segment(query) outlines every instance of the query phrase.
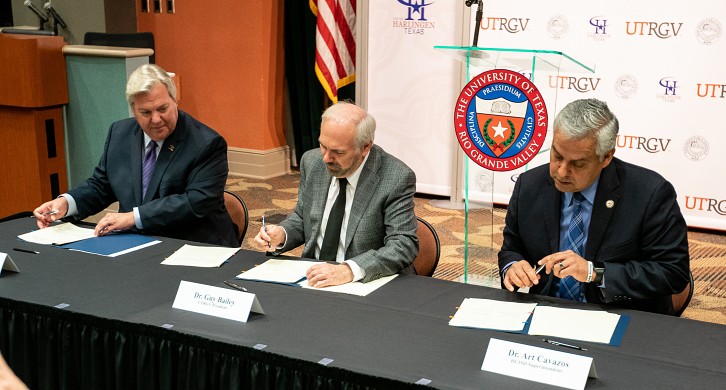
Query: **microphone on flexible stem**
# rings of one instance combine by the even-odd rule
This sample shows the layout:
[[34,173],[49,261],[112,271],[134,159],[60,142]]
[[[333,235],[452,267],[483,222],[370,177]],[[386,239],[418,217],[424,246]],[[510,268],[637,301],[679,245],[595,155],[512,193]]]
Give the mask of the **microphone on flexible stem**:
[[47,16],[30,1],[32,0],[25,0],[24,5],[26,6],[38,16],[40,20],[40,25],[39,27],[42,31],[44,23],[48,22],[49,20]]
[[53,6],[52,7],[51,1],[47,1],[44,5],[44,9],[50,12],[50,13],[53,17],[54,23],[54,32],[56,36],[57,34],[57,28],[59,24],[60,24],[64,29],[68,27],[61,17],[57,12]]
[[[483,16],[483,12],[482,8],[483,4],[483,0],[478,0],[477,2],[476,25],[474,33],[473,42],[472,46],[476,48],[478,41],[479,31],[481,27],[481,23]],[[470,6],[469,3],[472,3],[477,0],[467,0],[467,6]]]

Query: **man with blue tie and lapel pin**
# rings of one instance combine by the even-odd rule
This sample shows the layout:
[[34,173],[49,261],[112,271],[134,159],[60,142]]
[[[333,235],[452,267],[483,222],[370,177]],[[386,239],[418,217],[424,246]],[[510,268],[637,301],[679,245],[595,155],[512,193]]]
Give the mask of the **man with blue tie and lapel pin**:
[[670,295],[683,291],[689,281],[689,259],[686,223],[680,211],[674,187],[658,173],[614,158],[619,121],[605,103],[595,99],[582,99],[569,103],[558,113],[553,126],[554,131],[549,163],[519,175],[507,211],[499,264],[503,287],[511,291],[526,287],[533,293],[666,314],[674,314]]
[[108,213],[96,224],[95,235],[103,235],[115,231],[135,229],[142,233],[233,247],[238,246],[232,221],[224,206],[223,193],[228,172],[226,142],[217,132],[178,109],[175,84],[168,73],[157,65],[141,65],[132,74],[127,82],[126,96],[134,117],[115,122],[110,127],[102,156],[91,177],[82,184],[57,198],[41,205],[33,211],[39,227],[44,228],[60,218],[84,219],[101,211],[115,201],[119,201],[119,212]]
[[396,273],[410,266],[418,251],[417,227],[413,199],[416,187],[415,174],[409,167],[374,144],[375,122],[373,117],[355,104],[340,102],[331,106],[323,113],[319,140],[320,148],[306,152],[301,159],[298,201],[292,213],[278,225],[264,225],[254,239],[262,249],[279,254],[304,244],[303,257],[329,261],[310,266],[306,276],[310,286],[323,287],[358,281],[367,282]]

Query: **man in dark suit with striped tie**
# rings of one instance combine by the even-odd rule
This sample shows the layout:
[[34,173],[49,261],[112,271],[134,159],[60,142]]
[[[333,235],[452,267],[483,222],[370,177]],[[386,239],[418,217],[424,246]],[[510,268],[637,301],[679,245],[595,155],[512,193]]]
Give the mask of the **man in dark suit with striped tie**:
[[367,282],[396,273],[408,267],[418,253],[417,225],[413,201],[416,185],[415,174],[409,167],[374,144],[375,119],[364,110],[352,103],[338,102],[323,113],[319,142],[320,148],[306,152],[301,159],[298,201],[294,211],[279,225],[263,227],[254,240],[265,250],[281,253],[304,244],[303,257],[329,261],[312,266],[306,274],[310,286],[323,287],[357,281]]
[[[689,281],[689,257],[686,224],[680,211],[674,187],[658,173],[622,161],[614,157],[618,125],[617,119],[604,102],[594,99],[582,99],[568,104],[558,113],[553,126],[554,130],[549,163],[521,174],[516,183],[507,211],[499,264],[503,287],[511,291],[526,287],[533,293],[593,303],[598,303],[668,314],[673,314],[671,295],[682,291]],[[544,266],[543,272],[536,272],[538,266]]]
[[232,221],[224,206],[223,193],[228,172],[226,142],[217,132],[177,108],[176,85],[167,72],[155,65],[143,65],[132,73],[127,83],[126,96],[135,117],[114,122],[110,127],[102,156],[91,177],[82,184],[57,198],[38,207],[34,212],[39,227],[43,228],[60,218],[82,219],[100,212],[115,201],[119,202],[119,212],[108,213],[96,224],[95,233],[100,236],[110,232],[132,229],[149,234],[233,247],[238,246]]

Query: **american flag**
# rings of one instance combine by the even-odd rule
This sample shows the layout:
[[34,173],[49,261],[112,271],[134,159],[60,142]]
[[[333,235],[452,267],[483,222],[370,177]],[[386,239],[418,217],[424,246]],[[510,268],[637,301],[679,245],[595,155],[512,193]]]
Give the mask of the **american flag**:
[[336,103],[338,99],[338,89],[355,81],[355,36],[356,0],[310,0],[310,8],[317,18],[316,41],[316,57],[315,68],[317,76],[330,99]]

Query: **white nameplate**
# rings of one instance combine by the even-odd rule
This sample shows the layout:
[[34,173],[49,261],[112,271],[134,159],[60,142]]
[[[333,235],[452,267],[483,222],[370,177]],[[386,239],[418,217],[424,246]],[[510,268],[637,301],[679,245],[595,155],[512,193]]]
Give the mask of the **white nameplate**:
[[173,306],[175,308],[237,321],[246,322],[249,316],[250,311],[261,314],[265,314],[255,294],[185,281],[181,281]]
[[572,389],[584,389],[588,376],[597,378],[593,359],[588,357],[496,339],[492,338],[489,343],[481,370],[483,370],[532,381]]
[[5,253],[0,252],[0,272],[1,274],[2,270],[6,270],[14,272],[19,272],[19,270],[9,255]]

